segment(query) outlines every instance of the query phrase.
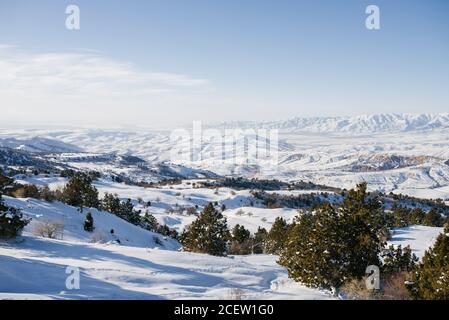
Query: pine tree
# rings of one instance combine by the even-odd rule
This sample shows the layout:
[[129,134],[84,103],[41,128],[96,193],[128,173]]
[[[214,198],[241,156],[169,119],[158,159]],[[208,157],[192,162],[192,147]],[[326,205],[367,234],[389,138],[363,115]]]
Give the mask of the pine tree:
[[240,244],[244,243],[244,242],[249,240],[251,235],[250,231],[248,230],[242,225],[237,224],[232,230],[232,241],[234,241]]
[[84,230],[90,232],[92,232],[94,229],[94,220],[91,213],[89,211],[86,215],[86,217],[84,223]]
[[204,253],[218,256],[222,256],[226,254],[228,240],[230,236],[227,226],[226,218],[218,211],[214,207],[212,203],[209,203],[195,221],[187,228],[182,237],[182,242],[184,250],[193,252]]
[[121,203],[119,198],[113,195],[114,194],[105,193],[105,194],[101,202],[101,209],[114,214],[119,215],[120,211],[120,207]]
[[393,217],[394,221],[393,222],[393,226],[396,228],[400,228],[405,227],[409,225],[410,216],[411,216],[410,210],[405,207],[397,205],[395,202],[392,208]]
[[353,278],[362,278],[365,274],[367,266],[372,265],[381,266],[379,255],[385,244],[379,239],[385,223],[385,217],[380,203],[376,197],[368,197],[366,190],[366,184],[359,184],[356,189],[349,191],[340,207],[336,209],[330,204],[326,203],[317,208],[314,213],[306,212],[298,216],[294,222],[289,228],[284,248],[280,255],[279,263],[287,268],[290,277],[309,286],[337,289],[346,281]]
[[449,299],[449,233],[443,233],[438,236],[433,247],[426,252],[418,268],[413,277],[412,285],[409,288],[412,294],[416,299],[447,300]]
[[260,254],[264,253],[264,243],[268,234],[267,230],[264,228],[258,227],[258,229],[256,233],[254,235],[252,252],[255,254]]
[[285,219],[281,217],[277,217],[266,237],[264,244],[264,252],[271,254],[279,254],[284,246],[285,241],[287,236],[288,225]]
[[22,214],[19,209],[18,209],[4,205],[3,198],[2,200],[2,195],[0,192],[0,238],[7,239],[14,238],[18,236],[26,225],[32,220],[28,219],[24,219]]
[[14,180],[8,177],[3,175],[3,172],[0,171],[0,192],[2,192],[6,186],[11,185],[14,181]]
[[412,251],[409,245],[404,248],[400,245],[396,248],[391,244],[383,253],[382,255],[384,259],[382,269],[384,274],[392,274],[404,271],[409,272],[415,269],[418,258],[412,252]]
[[433,208],[426,214],[426,215],[424,219],[423,218],[423,223],[425,226],[438,227],[442,227],[444,222],[444,220],[440,213],[439,213],[437,209]]
[[89,175],[82,173],[75,173],[66,185],[63,190],[62,195],[62,201],[67,204],[73,206],[79,207],[83,210],[83,207],[97,208],[99,207],[98,192],[96,188],[92,184],[92,179]]
[[159,225],[157,219],[152,214],[147,211],[146,211],[145,215],[142,217],[141,222],[141,226],[145,229],[151,231],[155,231],[157,230]]
[[382,205],[377,196],[369,196],[367,193],[367,183],[360,183],[356,188],[349,191],[338,211],[340,224],[339,228],[342,237],[341,241],[344,245],[345,257],[345,262],[349,274],[354,277],[359,278],[365,275],[366,268],[370,265],[375,265],[380,266],[381,262],[379,258],[381,251],[386,244],[382,241],[381,236],[385,223]]
[[347,269],[344,248],[339,230],[338,214],[330,204],[327,203],[317,209],[314,213],[306,212],[298,216],[289,229],[284,249],[281,253],[279,263],[287,268],[290,277],[297,281],[312,287],[337,288],[341,286],[349,275]]
[[410,220],[411,218],[411,224],[420,225],[422,224],[425,218],[425,213],[421,208],[417,208],[413,210],[412,209]]
[[232,229],[231,236],[231,241],[229,245],[228,254],[239,254],[243,255],[252,253],[253,239],[252,239],[250,231],[243,226],[238,224]]

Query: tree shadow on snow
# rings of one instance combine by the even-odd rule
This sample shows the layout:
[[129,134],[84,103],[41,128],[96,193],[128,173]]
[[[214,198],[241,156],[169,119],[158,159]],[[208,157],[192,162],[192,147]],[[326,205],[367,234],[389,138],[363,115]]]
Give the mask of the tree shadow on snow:
[[[220,277],[195,271],[190,269],[164,264],[159,264],[148,260],[111,251],[90,245],[81,243],[70,243],[45,239],[33,238],[26,238],[25,242],[20,244],[20,248],[29,249],[33,250],[30,256],[42,257],[43,256],[52,258],[73,259],[88,261],[96,260],[97,265],[103,261],[106,263],[114,261],[132,267],[138,267],[149,271],[146,275],[132,274],[125,274],[127,283],[132,283],[144,287],[146,284],[149,288],[154,283],[148,273],[161,274],[170,274],[174,276],[170,282],[175,284],[201,288],[199,290],[205,290],[215,286],[222,286],[226,284],[227,280]],[[238,286],[238,284],[232,282],[227,284],[230,286]]]
[[66,286],[66,278],[71,275],[66,273],[66,265],[57,264],[21,258],[22,259],[0,255],[0,292],[18,294],[36,294],[49,297],[55,299],[122,299],[145,300],[160,300],[164,298],[146,293],[127,290],[118,286],[102,280],[90,277],[80,267],[80,286],[79,290],[69,290]]

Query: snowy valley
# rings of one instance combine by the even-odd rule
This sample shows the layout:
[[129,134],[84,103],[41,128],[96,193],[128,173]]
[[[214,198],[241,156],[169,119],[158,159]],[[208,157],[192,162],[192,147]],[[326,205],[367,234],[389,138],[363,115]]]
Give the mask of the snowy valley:
[[[336,295],[326,288],[310,288],[290,278],[286,268],[278,264],[279,255],[266,253],[217,256],[183,251],[180,236],[191,225],[210,203],[225,216],[229,230],[241,225],[253,235],[263,228],[269,231],[278,218],[283,218],[289,225],[300,214],[328,202],[337,206],[343,202],[348,190],[366,181],[369,193],[380,197],[384,210],[394,210],[396,204],[411,210],[421,209],[425,212],[435,209],[444,217],[449,214],[449,114],[436,115],[386,115],[340,118],[295,119],[262,123],[221,123],[207,126],[219,130],[233,127],[279,129],[278,162],[272,173],[260,169],[264,164],[222,163],[218,157],[210,157],[200,163],[185,160],[171,161],[170,152],[173,147],[169,131],[85,129],[0,129],[0,173],[5,174],[2,200],[6,206],[18,209],[30,221],[19,238],[0,241],[0,299],[342,299],[345,295]],[[29,196],[23,186],[36,186],[38,190],[48,189],[51,194],[61,192],[77,172],[92,175],[92,185],[98,192],[99,199],[111,194],[124,203],[128,202],[141,217],[148,212],[167,233],[143,227],[109,212],[100,206],[96,208],[72,206],[56,198],[48,201],[40,196]],[[392,229],[388,244],[409,246],[419,259],[443,230],[442,226],[417,225],[407,223]],[[36,232],[40,225],[57,220],[63,227],[59,236],[50,238]],[[80,290],[66,289],[66,267],[78,268],[80,272]],[[91,233],[83,228],[87,211],[92,215],[95,228]],[[210,145],[205,144],[199,152],[210,155]]]

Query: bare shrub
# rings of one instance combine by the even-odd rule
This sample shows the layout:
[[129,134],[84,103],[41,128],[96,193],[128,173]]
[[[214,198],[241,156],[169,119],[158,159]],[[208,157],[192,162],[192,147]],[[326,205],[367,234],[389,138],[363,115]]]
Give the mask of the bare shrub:
[[186,214],[189,215],[197,215],[198,213],[196,208],[194,207],[188,207],[186,210]]
[[266,206],[270,209],[277,209],[282,208],[284,207],[280,204],[276,203],[271,203]]
[[346,283],[345,283],[341,289],[341,293],[346,296],[350,299],[359,300],[373,300],[375,296],[375,291],[367,289],[366,284],[364,279],[360,280],[358,279],[354,279],[350,281]]
[[381,285],[380,290],[368,290],[366,287],[365,280],[352,280],[347,283],[341,288],[341,292],[349,298],[359,300],[410,300],[411,298],[409,293],[406,287],[405,282],[411,278],[411,273],[407,272],[399,272],[390,275],[386,275],[383,279],[381,276]]
[[406,287],[405,283],[412,278],[411,273],[407,272],[399,272],[387,277],[383,283],[382,290],[380,298],[386,300],[411,300],[410,294]]
[[228,250],[228,254],[233,255],[246,255],[251,254],[252,250],[252,242],[250,241],[246,241],[243,243],[239,243],[235,241],[232,241],[229,245]]
[[237,216],[241,216],[245,214],[245,212],[241,209],[240,209],[235,213]]
[[63,239],[64,229],[64,221],[60,220],[44,220],[46,221],[39,222],[34,228],[33,233],[37,236],[39,236],[52,239]]

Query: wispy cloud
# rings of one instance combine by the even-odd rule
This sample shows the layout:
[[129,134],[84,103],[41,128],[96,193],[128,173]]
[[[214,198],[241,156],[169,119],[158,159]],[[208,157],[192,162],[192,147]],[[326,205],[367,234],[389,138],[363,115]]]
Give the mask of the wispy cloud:
[[196,109],[201,116],[204,110],[210,110],[211,101],[215,100],[216,92],[210,81],[182,74],[145,70],[130,62],[116,60],[102,53],[83,49],[66,52],[28,52],[19,47],[0,44],[0,109],[2,113],[0,124],[26,123],[32,125],[44,123],[67,124],[118,125],[154,124],[182,122],[193,117],[191,109]]
[[145,71],[139,69],[131,63],[114,60],[94,52],[71,53],[67,52],[37,53],[27,53],[14,46],[0,44],[0,93],[35,95],[40,97],[71,96],[86,95],[92,97],[116,96],[129,97],[147,96],[193,92],[199,92],[211,90],[211,83],[205,79],[197,79],[186,75],[170,73]]

